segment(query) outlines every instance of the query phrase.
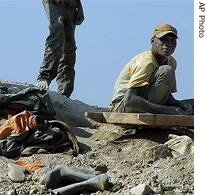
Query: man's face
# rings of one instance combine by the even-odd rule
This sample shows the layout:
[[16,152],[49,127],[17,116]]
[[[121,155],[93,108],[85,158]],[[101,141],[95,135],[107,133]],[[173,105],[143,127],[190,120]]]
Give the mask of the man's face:
[[166,35],[160,38],[154,37],[152,43],[152,50],[159,55],[165,57],[171,56],[175,50],[177,43],[176,39],[177,39],[175,35],[171,33],[170,34],[166,34]]

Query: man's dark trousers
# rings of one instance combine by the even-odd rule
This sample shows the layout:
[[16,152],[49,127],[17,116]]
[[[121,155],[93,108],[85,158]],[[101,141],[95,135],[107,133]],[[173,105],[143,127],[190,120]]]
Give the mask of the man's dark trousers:
[[70,96],[74,88],[75,70],[74,68],[76,59],[76,46],[74,32],[75,34],[75,26],[74,21],[76,10],[76,5],[68,4],[69,5],[63,4],[55,4],[50,0],[43,0],[44,8],[49,21],[49,27],[50,33],[46,40],[45,46],[45,50],[43,62],[40,68],[38,79],[45,79],[50,83],[55,77],[58,85],[58,93],[64,95],[68,97]]

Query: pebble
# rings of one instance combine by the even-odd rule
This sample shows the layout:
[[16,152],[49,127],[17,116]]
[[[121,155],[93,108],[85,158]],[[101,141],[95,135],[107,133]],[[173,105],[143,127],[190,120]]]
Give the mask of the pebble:
[[24,173],[25,169],[21,166],[11,163],[8,163],[8,175],[11,181],[16,182],[21,182],[25,180],[25,175]]

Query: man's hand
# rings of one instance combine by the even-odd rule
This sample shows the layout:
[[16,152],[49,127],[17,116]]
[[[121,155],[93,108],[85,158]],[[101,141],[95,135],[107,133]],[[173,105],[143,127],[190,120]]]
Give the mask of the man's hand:
[[185,100],[177,100],[172,96],[174,95],[170,94],[168,100],[167,104],[168,106],[177,107],[177,111],[179,108],[179,113],[182,114],[181,112],[182,112],[183,110],[184,114],[189,115],[187,114],[192,115],[194,114],[193,107],[193,106],[189,101]]
[[161,110],[163,114],[174,115],[188,115],[188,113],[179,107],[171,106],[165,106],[161,105]]
[[57,4],[57,5],[61,2],[63,1],[61,0],[52,0],[52,3]]
[[187,113],[192,114],[193,114],[193,107],[189,102],[185,101],[180,101],[179,107]]
[[76,25],[80,25],[84,20],[84,16],[83,9],[80,5],[77,9],[77,12],[75,16],[75,23]]

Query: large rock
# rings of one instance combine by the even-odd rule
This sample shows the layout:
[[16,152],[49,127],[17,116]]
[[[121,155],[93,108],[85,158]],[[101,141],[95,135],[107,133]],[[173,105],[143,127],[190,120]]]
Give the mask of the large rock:
[[148,185],[144,184],[138,184],[138,185],[130,190],[131,195],[147,195],[155,193],[154,192]]
[[85,116],[85,112],[100,112],[107,111],[107,108],[101,108],[97,106],[95,106],[89,105],[81,101],[77,100],[73,100],[59,94],[55,92],[51,91],[49,91],[49,94],[56,113],[56,119],[61,120],[67,123],[72,126],[90,126],[93,124],[88,120],[87,120]]
[[179,157],[189,155],[193,155],[194,153],[194,143],[193,139],[185,135],[181,136],[170,134],[169,134],[168,138],[170,139],[163,145],[165,145],[170,149],[173,156],[174,157]]

